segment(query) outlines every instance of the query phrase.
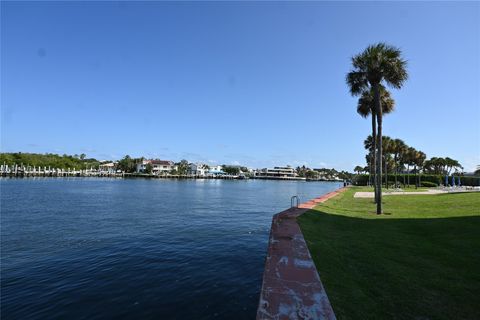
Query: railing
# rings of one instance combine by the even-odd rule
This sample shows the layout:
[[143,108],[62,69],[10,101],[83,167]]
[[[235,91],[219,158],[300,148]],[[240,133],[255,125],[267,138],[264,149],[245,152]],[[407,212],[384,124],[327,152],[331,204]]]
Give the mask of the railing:
[[299,198],[296,194],[295,196],[292,196],[291,199],[291,208],[298,208],[299,204]]

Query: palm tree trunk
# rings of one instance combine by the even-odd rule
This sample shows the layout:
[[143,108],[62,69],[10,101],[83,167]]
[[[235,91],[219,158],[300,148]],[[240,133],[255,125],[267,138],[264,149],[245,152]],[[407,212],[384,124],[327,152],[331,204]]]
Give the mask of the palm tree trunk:
[[377,122],[378,128],[377,132],[378,140],[377,160],[378,158],[377,171],[377,207],[376,214],[382,214],[382,184],[381,186],[382,178],[382,120],[382,111],[380,97],[379,88],[379,84],[375,84],[373,87],[374,91],[374,98],[375,106],[377,113]]
[[397,188],[398,182],[397,183],[398,167],[398,157],[396,154],[395,163],[395,188]]
[[373,158],[373,154],[371,151],[369,157],[370,157],[369,172],[369,180],[370,186],[374,186],[374,182],[373,178],[374,176],[374,172],[373,167],[374,169]]
[[417,177],[417,167],[415,163],[415,169],[414,167],[415,173],[415,188],[416,190],[418,186]]
[[410,186],[410,182],[409,177],[410,174],[409,169],[410,164],[408,162],[407,167],[407,180],[408,186]]
[[419,174],[418,178],[419,182],[419,188],[421,185],[421,178],[420,167],[419,169]]
[[377,202],[377,178],[376,172],[377,174],[376,165],[377,159],[376,155],[377,145],[376,122],[376,114],[375,110],[372,109],[371,115],[372,119],[372,132],[373,152],[373,157],[372,161],[373,167],[373,176],[374,196],[374,200],[376,204]]

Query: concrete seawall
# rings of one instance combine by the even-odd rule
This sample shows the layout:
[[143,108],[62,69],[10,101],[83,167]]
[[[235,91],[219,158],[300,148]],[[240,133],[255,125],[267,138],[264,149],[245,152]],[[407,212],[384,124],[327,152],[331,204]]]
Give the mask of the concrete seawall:
[[312,208],[317,204],[325,201],[344,191],[345,187],[304,203],[295,208],[288,209],[273,216],[261,291],[259,305],[257,311],[257,319],[336,319],[335,315],[308,249],[302,233],[296,219],[301,215]]

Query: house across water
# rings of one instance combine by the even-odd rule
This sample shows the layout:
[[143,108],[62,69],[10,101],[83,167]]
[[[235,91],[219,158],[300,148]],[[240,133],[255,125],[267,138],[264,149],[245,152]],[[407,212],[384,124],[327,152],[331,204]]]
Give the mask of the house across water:
[[270,168],[266,168],[259,170],[258,169],[255,173],[255,178],[266,179],[288,179],[303,180],[306,178],[298,177],[296,172],[295,169],[290,166],[286,166],[282,167],[278,166],[279,167]]
[[155,159],[157,160],[143,160],[136,165],[136,172],[142,173],[146,171],[148,165],[150,164],[152,168],[152,173],[155,174],[164,174],[168,173],[176,168],[174,161],[162,160]]

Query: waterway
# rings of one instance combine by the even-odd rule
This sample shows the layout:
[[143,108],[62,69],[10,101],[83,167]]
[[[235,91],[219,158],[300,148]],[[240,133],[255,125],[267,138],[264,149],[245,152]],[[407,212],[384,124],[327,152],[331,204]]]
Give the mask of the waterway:
[[332,182],[276,181],[254,180],[188,180],[85,178],[0,178],[1,208],[1,319],[102,319],[111,318],[136,319],[254,319],[257,306],[272,215],[289,207],[291,196],[298,195],[303,202],[338,188],[341,184]]

